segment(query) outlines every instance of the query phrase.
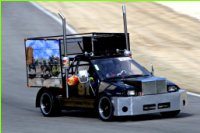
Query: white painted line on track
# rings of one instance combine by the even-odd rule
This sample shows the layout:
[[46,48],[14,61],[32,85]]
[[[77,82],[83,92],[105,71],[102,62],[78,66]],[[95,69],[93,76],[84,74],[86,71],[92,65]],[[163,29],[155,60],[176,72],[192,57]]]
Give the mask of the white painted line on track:
[[[45,9],[36,3],[34,2],[30,2],[30,3],[43,12],[47,15],[54,19],[55,20],[60,24],[62,24],[62,23],[61,19],[60,19]],[[76,34],[77,32],[68,25],[67,27],[66,25],[67,30],[71,32],[72,34]],[[187,94],[198,97],[200,97],[200,94],[189,92],[187,92]]]
[[200,94],[195,93],[191,92],[187,92],[187,94],[198,97],[200,97]]
[[[41,11],[44,12],[44,13],[52,18],[60,24],[62,24],[62,20],[57,17],[42,7],[36,3],[34,2],[30,2],[31,4]],[[73,28],[68,25],[66,25],[67,30],[71,33],[69,34],[76,34],[77,33]]]

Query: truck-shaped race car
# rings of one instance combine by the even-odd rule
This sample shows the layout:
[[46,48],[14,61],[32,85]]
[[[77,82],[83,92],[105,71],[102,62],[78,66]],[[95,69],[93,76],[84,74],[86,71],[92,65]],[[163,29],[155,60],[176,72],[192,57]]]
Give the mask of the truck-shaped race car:
[[127,32],[123,33],[98,33],[98,32],[78,34],[68,34],[67,36],[63,28],[63,35],[27,38],[25,40],[26,65],[27,77],[27,86],[32,87],[41,87],[36,97],[36,107],[40,107],[41,112],[45,116],[54,116],[59,114],[62,109],[81,109],[79,108],[91,109],[97,111],[101,120],[108,121],[117,116],[129,116],[154,113],[159,113],[164,116],[176,116],[187,103],[187,96],[186,91],[180,88],[175,84],[163,77],[154,76],[153,69],[151,72],[142,66],[132,58],[130,50],[129,34]]

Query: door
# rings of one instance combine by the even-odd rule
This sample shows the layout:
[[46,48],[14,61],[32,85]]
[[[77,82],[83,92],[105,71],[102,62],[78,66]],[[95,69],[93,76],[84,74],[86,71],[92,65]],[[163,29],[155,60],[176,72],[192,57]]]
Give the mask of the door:
[[[69,96],[71,97],[88,98],[94,98],[97,89],[98,83],[96,82],[97,80],[97,76],[96,78],[94,70],[89,61],[81,60],[75,60],[71,65],[69,69],[68,86],[69,86]],[[81,77],[86,78],[82,81]],[[72,82],[71,85],[69,82]]]

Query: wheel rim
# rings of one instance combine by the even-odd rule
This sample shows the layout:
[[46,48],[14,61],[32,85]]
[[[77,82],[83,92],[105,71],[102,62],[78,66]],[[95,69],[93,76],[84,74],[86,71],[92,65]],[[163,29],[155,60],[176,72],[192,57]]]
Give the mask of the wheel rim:
[[52,107],[52,100],[50,96],[48,95],[50,94],[45,93],[43,94],[42,95],[40,101],[40,105],[42,112],[46,115],[50,114]]
[[104,97],[100,99],[98,109],[99,109],[99,113],[102,118],[106,120],[110,118],[112,114],[112,106],[109,99],[110,98]]

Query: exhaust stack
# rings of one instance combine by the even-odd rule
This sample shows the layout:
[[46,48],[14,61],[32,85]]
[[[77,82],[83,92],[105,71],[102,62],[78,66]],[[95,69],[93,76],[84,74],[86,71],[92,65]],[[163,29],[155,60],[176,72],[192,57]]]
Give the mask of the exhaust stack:
[[63,35],[63,39],[64,51],[64,55],[66,58],[67,54],[67,48],[66,35],[66,20],[63,14],[61,12],[57,14],[60,16],[60,17],[62,21]]
[[[65,70],[65,73],[67,79],[68,77],[68,71],[69,65],[68,67],[69,63],[69,60],[67,56],[67,48],[66,33],[66,20],[63,14],[62,13],[58,13],[58,14],[60,17],[62,21],[63,35],[63,40],[64,52],[63,63],[64,65],[63,66]],[[66,88],[65,86],[66,92],[66,98],[69,98],[69,92],[68,85],[66,82]]]
[[126,7],[124,3],[122,6],[123,18],[124,26],[124,30],[126,42],[126,49],[129,50],[130,50],[128,39],[128,34],[127,25],[126,12]]

